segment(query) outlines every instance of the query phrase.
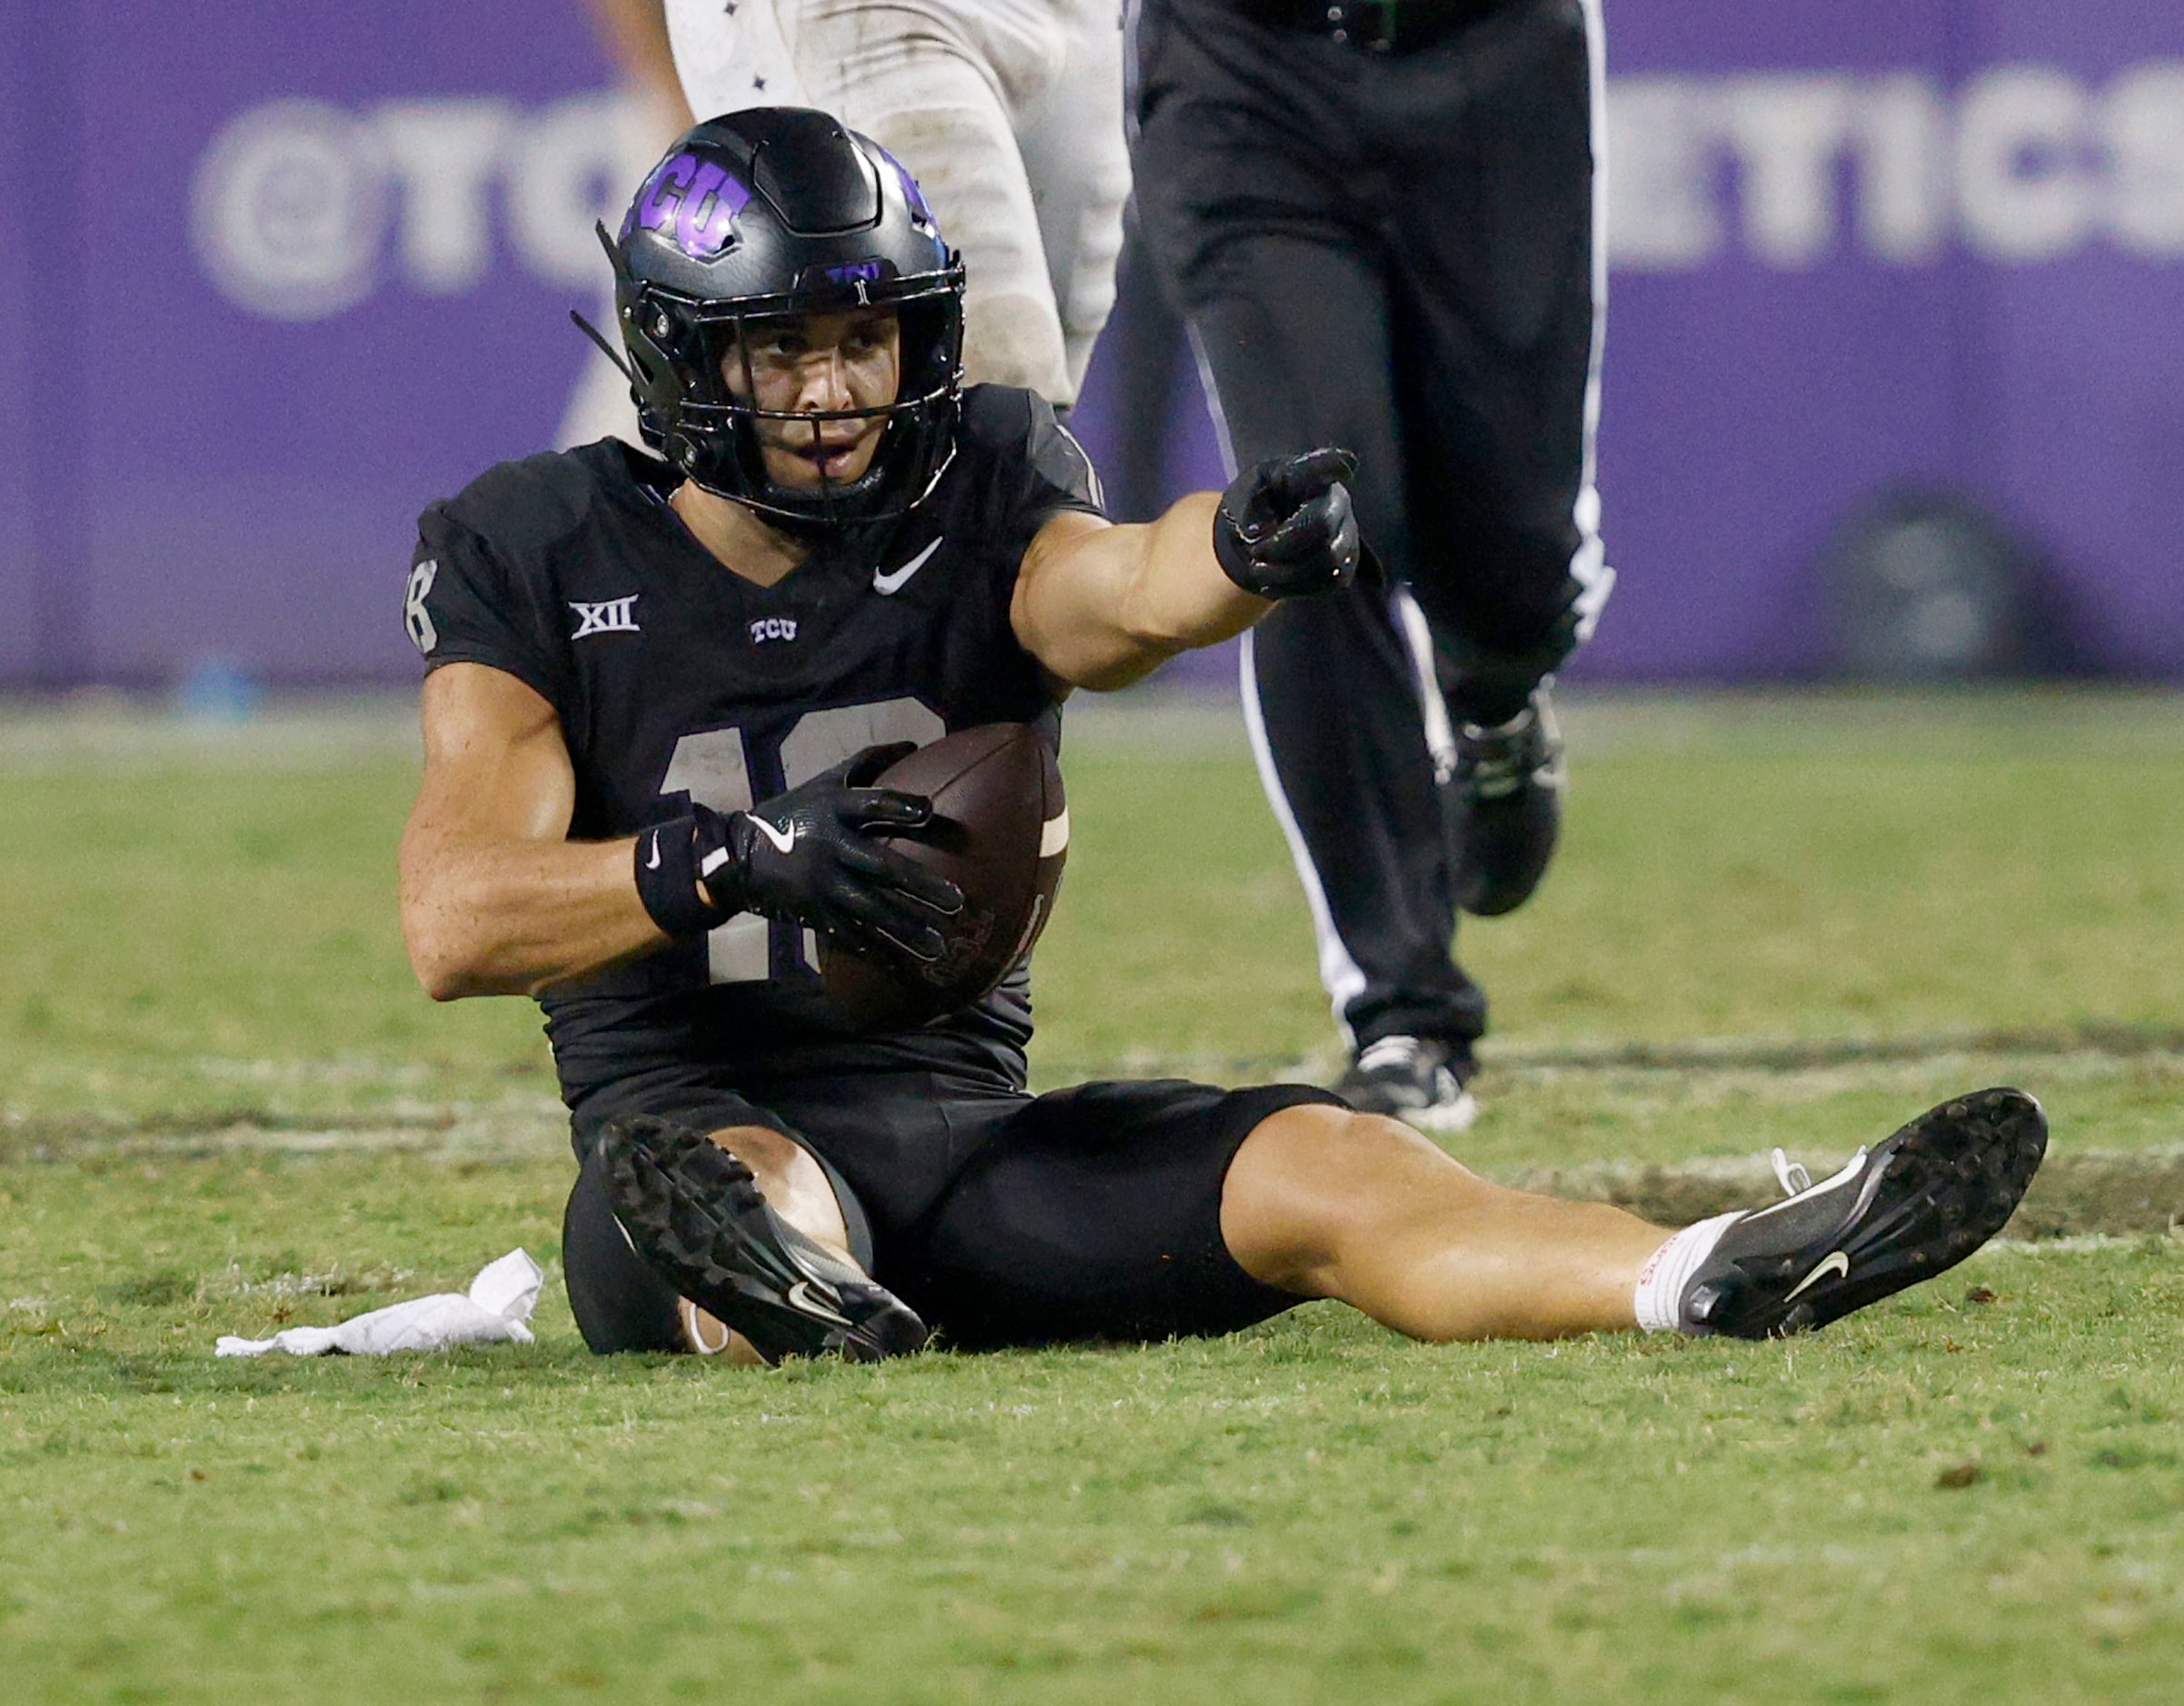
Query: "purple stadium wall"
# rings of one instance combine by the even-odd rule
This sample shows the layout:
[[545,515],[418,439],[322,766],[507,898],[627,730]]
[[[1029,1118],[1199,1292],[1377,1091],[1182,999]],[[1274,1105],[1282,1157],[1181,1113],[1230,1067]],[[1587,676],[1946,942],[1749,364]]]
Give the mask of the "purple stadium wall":
[[[414,511],[490,461],[552,442],[588,352],[564,312],[597,307],[601,270],[589,225],[635,177],[600,58],[576,1],[303,9],[256,0],[184,9],[138,0],[44,0],[0,45],[0,684],[169,680],[213,658],[274,680],[408,679],[398,600]],[[1970,491],[2040,544],[2059,569],[2081,654],[2118,673],[2184,675],[2184,599],[2170,566],[2184,502],[2184,11],[2171,0],[1935,0],[1909,6],[1870,0],[1610,0],[1613,292],[1600,480],[1618,592],[1577,672],[1596,679],[1734,679],[1805,674],[1825,661],[1814,559],[1829,531],[1876,488],[1908,476]],[[1177,478],[1217,475],[1194,398],[1178,400]],[[1120,432],[1096,386],[1079,422],[1094,447]]]

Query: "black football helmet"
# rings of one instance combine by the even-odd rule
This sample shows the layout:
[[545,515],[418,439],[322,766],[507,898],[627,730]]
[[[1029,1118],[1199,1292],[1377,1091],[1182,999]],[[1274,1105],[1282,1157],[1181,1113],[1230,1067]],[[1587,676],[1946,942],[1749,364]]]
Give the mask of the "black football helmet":
[[[963,266],[946,244],[914,179],[886,150],[819,111],[759,107],[714,118],[688,130],[644,180],[615,238],[600,232],[614,267],[618,320],[643,438],[700,487],[747,504],[778,524],[801,530],[883,520],[909,510],[931,491],[952,457],[961,380]],[[744,322],[789,314],[839,312],[869,304],[894,308],[900,326],[900,381],[896,400],[884,408],[795,415],[763,412],[727,385],[722,368]],[[869,419],[879,413],[888,422],[869,469],[858,481],[807,490],[785,488],[768,479],[755,424],[759,419]]]

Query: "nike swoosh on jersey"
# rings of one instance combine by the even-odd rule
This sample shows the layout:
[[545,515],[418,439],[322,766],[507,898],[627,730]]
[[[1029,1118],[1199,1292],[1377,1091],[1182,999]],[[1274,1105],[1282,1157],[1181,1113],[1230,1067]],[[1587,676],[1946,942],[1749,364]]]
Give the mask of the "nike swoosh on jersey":
[[938,537],[906,562],[891,572],[874,571],[872,584],[875,590],[883,596],[891,596],[899,590],[935,553],[943,541],[943,537]]
[[1847,1277],[1851,1265],[1847,1254],[1840,1250],[1832,1253],[1820,1263],[1785,1295],[1784,1302],[1794,1298],[1821,1279],[1831,1275],[1840,1277]]
[[779,853],[787,854],[792,850],[799,826],[793,823],[785,829],[760,817],[753,815],[750,819],[754,826]]

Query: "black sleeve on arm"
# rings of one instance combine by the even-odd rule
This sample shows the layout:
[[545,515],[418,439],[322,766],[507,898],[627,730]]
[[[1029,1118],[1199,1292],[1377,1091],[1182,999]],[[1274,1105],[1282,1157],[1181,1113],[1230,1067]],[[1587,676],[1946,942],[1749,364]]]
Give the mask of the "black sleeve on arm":
[[419,543],[413,555],[402,606],[405,629],[431,670],[453,662],[479,662],[517,677],[561,709],[565,701],[568,683],[563,634],[548,589],[513,572],[477,534],[434,504],[421,517]]
[[[1047,402],[1027,390],[985,384],[965,392],[959,452],[972,493],[950,521],[974,550],[983,580],[976,603],[981,628],[1011,660],[1012,703],[1053,702],[1055,689],[1039,660],[1024,650],[1013,626],[1013,600],[1023,560],[1040,528],[1065,511],[1104,515],[1097,474],[1080,444],[1057,422]],[[997,709],[994,719],[1028,719],[1037,712]]]
[[1104,500],[1097,472],[1081,445],[1056,418],[1049,404],[1034,392],[1018,392],[1027,412],[1020,421],[1021,441],[1017,455],[1004,462],[1008,472],[1001,483],[999,530],[1010,545],[1012,560],[1019,560],[1040,528],[1058,511],[1075,511],[1105,517]]

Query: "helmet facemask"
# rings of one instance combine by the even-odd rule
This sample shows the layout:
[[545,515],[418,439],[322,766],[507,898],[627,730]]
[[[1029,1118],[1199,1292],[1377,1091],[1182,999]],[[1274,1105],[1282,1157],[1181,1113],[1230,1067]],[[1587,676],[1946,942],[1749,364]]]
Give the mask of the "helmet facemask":
[[[675,363],[685,378],[672,425],[662,422],[662,443],[670,459],[702,489],[738,501],[790,530],[881,521],[907,511],[928,493],[950,461],[960,374],[961,319],[955,281],[945,276],[908,291],[799,294],[793,306],[686,303],[688,355]],[[885,307],[895,314],[898,346],[894,395],[887,402],[836,410],[771,409],[760,405],[760,378],[750,364],[753,342],[781,322],[868,307]],[[820,477],[817,485],[780,483],[766,466],[766,443],[794,451],[799,431],[835,422],[884,422],[862,472],[849,481]]]
[[[615,267],[617,308],[642,437],[702,490],[741,502],[789,531],[806,531],[889,520],[906,512],[928,495],[952,461],[962,374],[962,263],[952,253],[945,270],[905,279],[833,281],[771,296],[707,302],[632,277],[624,248],[601,226],[598,234]],[[757,377],[744,365],[740,395],[729,376],[739,352],[747,359],[750,332],[767,323],[863,307],[888,307],[896,312],[899,342],[895,401],[869,409],[826,412],[768,411],[756,405]],[[759,422],[869,419],[878,415],[888,421],[865,472],[855,481],[809,488],[779,484],[766,470]]]

